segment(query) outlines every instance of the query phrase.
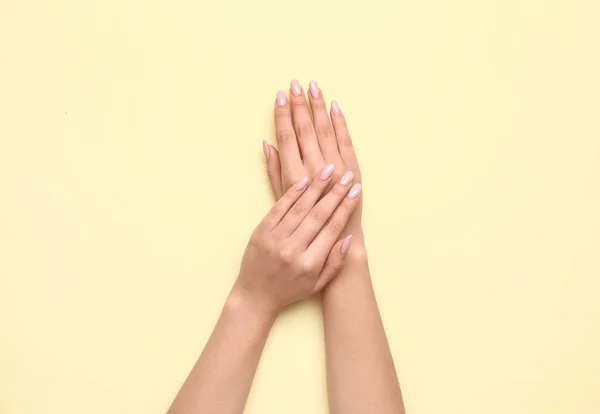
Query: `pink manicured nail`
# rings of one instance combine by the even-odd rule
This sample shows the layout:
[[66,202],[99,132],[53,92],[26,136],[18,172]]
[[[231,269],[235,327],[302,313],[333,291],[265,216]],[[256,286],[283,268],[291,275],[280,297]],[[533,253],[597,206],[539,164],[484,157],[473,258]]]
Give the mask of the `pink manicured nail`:
[[323,180],[328,180],[332,175],[334,170],[334,166],[333,164],[329,164],[324,168],[320,174],[320,178]]
[[267,140],[263,140],[263,150],[265,158],[268,160],[270,156],[270,150],[268,145],[266,141]]
[[282,107],[286,105],[287,99],[286,93],[282,91],[278,91],[276,97],[276,101],[278,106]]
[[295,185],[296,192],[297,191],[302,191],[306,186],[308,182],[308,178],[305,177]]
[[340,184],[345,186],[347,185],[353,180],[354,176],[353,172],[351,171],[347,171],[341,178],[339,182],[340,182]]
[[334,99],[331,104],[331,108],[334,115],[339,116],[341,113],[341,111],[337,102]]
[[315,81],[311,81],[309,84],[309,88],[311,96],[315,99],[319,98],[320,94],[319,88],[316,82]]
[[353,185],[353,186],[349,192],[348,194],[348,198],[353,199],[357,197],[361,192],[362,188],[361,184],[357,183]]
[[302,92],[302,88],[298,80],[295,79],[291,81],[291,90],[293,95],[296,96],[300,96]]
[[341,247],[341,251],[342,255],[346,254],[350,248],[351,246],[352,239],[352,235],[350,235],[346,237],[342,243]]

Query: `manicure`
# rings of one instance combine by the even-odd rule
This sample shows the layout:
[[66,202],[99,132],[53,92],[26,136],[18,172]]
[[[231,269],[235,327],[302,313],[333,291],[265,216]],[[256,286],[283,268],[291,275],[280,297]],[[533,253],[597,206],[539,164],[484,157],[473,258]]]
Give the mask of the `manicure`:
[[296,96],[300,96],[302,92],[302,88],[298,80],[295,79],[291,81],[291,90],[293,95]]
[[348,235],[344,240],[341,246],[341,251],[342,255],[346,254],[350,248],[351,246],[352,239],[352,235]]
[[305,177],[295,185],[296,192],[297,191],[302,191],[306,186],[308,182],[308,178]]
[[263,150],[265,158],[268,160],[270,156],[270,150],[268,145],[266,141],[267,140],[263,140]]
[[339,182],[341,185],[345,186],[347,185],[353,180],[354,176],[353,172],[351,171],[347,171],[341,178]]
[[281,91],[278,91],[276,97],[276,101],[278,106],[282,107],[286,105],[287,99],[285,92]]
[[334,99],[331,104],[331,108],[334,115],[339,116],[341,113],[341,111],[337,102]]
[[320,178],[325,181],[326,180],[328,180],[332,175],[334,170],[334,166],[333,164],[329,164],[324,168],[320,174]]
[[362,188],[361,184],[357,183],[358,184],[354,184],[348,194],[348,198],[353,199],[357,197],[361,192]]
[[315,81],[311,81],[309,84],[309,88],[311,96],[315,99],[318,99],[320,95],[319,87]]

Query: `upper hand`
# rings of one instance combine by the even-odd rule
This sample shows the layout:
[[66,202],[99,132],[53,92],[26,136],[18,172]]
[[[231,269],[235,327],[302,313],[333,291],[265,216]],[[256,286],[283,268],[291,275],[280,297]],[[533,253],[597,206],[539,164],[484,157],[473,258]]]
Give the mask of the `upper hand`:
[[322,289],[337,273],[350,246],[351,236],[338,240],[349,218],[359,203],[361,188],[360,184],[351,185],[353,181],[351,174],[345,174],[339,179],[334,179],[334,166],[330,164],[324,167],[308,185],[308,178],[303,178],[287,190],[258,226],[253,233],[242,260],[240,272],[232,293],[234,298],[241,298],[252,303],[255,310],[263,310],[272,315],[291,303],[308,297]]

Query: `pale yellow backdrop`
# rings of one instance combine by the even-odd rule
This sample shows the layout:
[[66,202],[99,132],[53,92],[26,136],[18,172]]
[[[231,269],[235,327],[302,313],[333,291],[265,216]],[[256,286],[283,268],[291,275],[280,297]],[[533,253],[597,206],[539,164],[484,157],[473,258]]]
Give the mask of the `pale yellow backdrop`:
[[[261,139],[273,140],[271,110],[277,88],[287,88],[290,78],[318,81],[328,99],[337,99],[349,119],[364,172],[366,229],[375,287],[410,413],[463,414],[600,413],[600,14],[598,0],[523,0],[281,1],[3,0],[0,11],[0,414],[164,413],[210,333],[233,279],[248,235],[271,204],[262,158]],[[248,406],[247,413],[326,413],[322,328],[317,304],[309,303],[288,310],[276,324],[266,348]]]

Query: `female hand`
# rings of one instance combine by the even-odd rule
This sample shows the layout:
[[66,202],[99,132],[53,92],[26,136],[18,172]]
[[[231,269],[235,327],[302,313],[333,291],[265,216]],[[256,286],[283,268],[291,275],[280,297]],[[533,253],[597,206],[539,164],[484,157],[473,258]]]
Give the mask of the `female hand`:
[[[348,170],[352,171],[356,182],[361,182],[359,166],[344,116],[336,102],[332,101],[329,115],[322,92],[314,81],[310,82],[308,94],[310,105],[301,86],[297,80],[292,80],[290,87],[289,99],[282,90],[277,93],[275,105],[275,126],[277,143],[279,150],[263,141],[263,148],[267,162],[267,170],[274,193],[277,200],[289,188],[303,176],[312,175],[323,168],[327,163],[332,163],[339,174]],[[358,236],[362,236],[361,219],[362,201],[357,207],[348,224],[347,231]]]
[[[310,296],[322,289],[337,273],[350,246],[352,235],[337,242],[351,214],[360,201],[361,184],[350,185],[353,181],[353,173],[347,172],[333,184],[334,164],[329,164],[324,167],[309,185],[307,178],[302,178],[294,185],[287,190],[254,231],[252,235],[242,260],[240,272],[233,289],[232,296],[252,303],[254,310],[267,312],[272,315],[292,303]],[[330,190],[323,196],[324,191],[331,186]]]

